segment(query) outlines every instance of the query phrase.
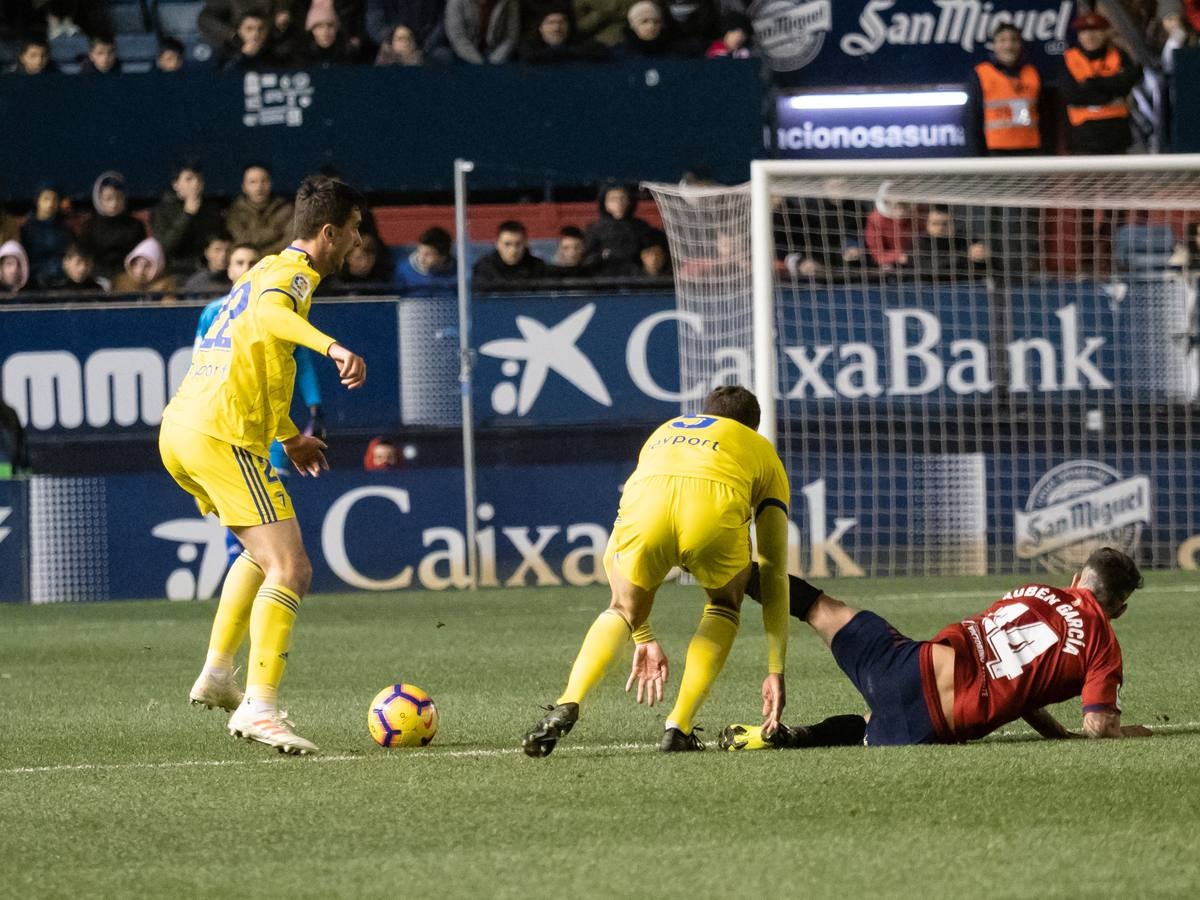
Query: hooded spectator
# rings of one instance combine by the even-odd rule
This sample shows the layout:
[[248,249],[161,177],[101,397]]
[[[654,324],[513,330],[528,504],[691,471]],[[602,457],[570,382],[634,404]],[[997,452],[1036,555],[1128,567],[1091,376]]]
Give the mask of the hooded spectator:
[[622,185],[608,184],[601,188],[598,199],[600,219],[587,227],[585,234],[586,260],[590,266],[607,268],[614,267],[619,268],[638,261],[642,242],[651,228],[645,221],[635,216],[638,199],[635,190]]
[[44,289],[59,293],[67,292],[92,293],[98,294],[106,292],[106,286],[93,277],[94,261],[91,250],[75,241],[66,248],[61,262],[62,276],[43,284]]
[[508,61],[515,53],[520,35],[520,16],[518,0],[447,0],[445,19],[446,35],[455,54],[462,61],[474,64],[499,64]]
[[103,278],[110,278],[122,269],[125,256],[147,235],[143,223],[129,213],[126,206],[126,190],[124,177],[117,172],[109,171],[100,175],[94,183],[92,197],[95,212],[85,223],[80,234],[81,241],[89,246],[95,254],[96,273]]
[[146,293],[168,293],[174,290],[174,280],[166,271],[166,258],[162,245],[152,236],[141,241],[128,255],[124,262],[125,271],[113,279],[112,293],[117,294]]
[[[454,57],[446,45],[445,18],[445,0],[368,0],[366,12],[366,28],[369,38],[381,46],[381,50],[387,47],[394,37],[395,28],[403,25],[409,29],[417,46],[428,61],[449,61]],[[388,64],[378,60],[376,64]]]
[[8,71],[18,74],[31,75],[43,74],[58,71],[51,59],[47,41],[39,36],[35,36],[24,39],[21,44],[19,53],[15,62]]
[[397,24],[392,29],[386,41],[381,45],[375,60],[375,65],[380,66],[392,65],[411,66],[423,65],[425,61],[424,51],[419,44],[413,31],[409,26],[402,24]]
[[61,263],[63,254],[73,237],[65,222],[60,209],[60,196],[56,188],[45,184],[38,190],[33,210],[21,227],[21,242],[29,256],[32,280],[41,286],[55,280],[61,275]]
[[233,286],[226,273],[229,261],[232,242],[228,234],[223,232],[217,232],[210,236],[204,250],[205,266],[192,274],[185,282],[182,289],[185,293],[207,294],[227,292]]
[[178,164],[172,173],[171,186],[151,213],[150,232],[158,239],[167,255],[171,273],[185,276],[197,271],[210,237],[224,230],[223,219],[219,205],[204,195],[205,182],[200,164],[193,160]]
[[29,261],[25,251],[19,242],[12,239],[0,245],[0,294],[9,295],[17,293],[25,287],[29,280]]
[[457,267],[455,258],[451,254],[451,235],[442,227],[434,226],[421,233],[416,248],[398,263],[393,274],[393,284],[400,291],[411,294],[445,295],[454,291],[457,284]]
[[599,61],[608,58],[608,49],[596,41],[577,39],[572,30],[571,19],[565,9],[549,9],[544,13],[534,33],[523,41],[520,52],[521,61],[533,64],[545,64],[581,61]]
[[333,8],[333,3],[323,4],[313,3],[308,12],[305,21],[305,36],[298,55],[301,62],[309,64],[339,64],[357,62],[357,54],[342,32],[340,19]]
[[581,37],[593,39],[607,47],[612,48],[620,42],[626,29],[628,13],[636,0],[575,0],[574,6],[577,32]]
[[89,43],[89,50],[80,67],[80,72],[84,74],[120,74],[122,67],[116,53],[114,38],[108,34],[96,34],[91,36]]
[[674,54],[676,49],[665,26],[665,15],[661,7],[652,0],[639,0],[628,10],[628,23],[621,40],[614,49],[615,58],[631,58],[660,57]]
[[529,252],[527,232],[524,224],[511,220],[500,223],[494,250],[476,262],[472,271],[475,282],[481,287],[526,282],[545,278],[549,273],[546,263]]
[[369,472],[401,469],[401,457],[395,444],[386,438],[382,437],[375,437],[368,443],[363,460],[363,470]]
[[293,205],[282,197],[273,197],[271,174],[265,165],[253,162],[244,169],[241,195],[233,201],[226,214],[226,227],[235,242],[252,244],[261,255],[276,253],[283,249],[291,238]]

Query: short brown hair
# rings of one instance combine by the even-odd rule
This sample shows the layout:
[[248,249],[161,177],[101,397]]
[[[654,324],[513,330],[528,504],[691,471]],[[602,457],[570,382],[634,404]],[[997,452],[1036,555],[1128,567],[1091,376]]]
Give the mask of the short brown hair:
[[1128,555],[1121,551],[1111,547],[1102,547],[1090,554],[1083,567],[1083,571],[1090,570],[1096,576],[1093,587],[1093,592],[1101,606],[1110,614],[1117,613],[1131,594],[1143,586],[1144,580],[1134,560]]
[[760,423],[761,413],[759,404],[753,393],[740,385],[727,385],[716,388],[707,395],[704,402],[702,413],[733,419],[756,431]]
[[315,238],[327,223],[339,227],[346,224],[355,209],[363,210],[365,206],[362,196],[348,185],[337,179],[319,175],[306,178],[297,191],[295,199],[294,229],[296,237],[303,239]]

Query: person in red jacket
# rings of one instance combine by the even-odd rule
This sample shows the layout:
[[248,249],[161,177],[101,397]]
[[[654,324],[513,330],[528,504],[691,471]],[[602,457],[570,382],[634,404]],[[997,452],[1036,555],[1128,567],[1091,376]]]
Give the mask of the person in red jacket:
[[888,201],[882,190],[874,208],[868,216],[864,232],[864,237],[872,262],[877,266],[884,269],[906,268],[909,264],[913,241],[912,209],[907,203]]

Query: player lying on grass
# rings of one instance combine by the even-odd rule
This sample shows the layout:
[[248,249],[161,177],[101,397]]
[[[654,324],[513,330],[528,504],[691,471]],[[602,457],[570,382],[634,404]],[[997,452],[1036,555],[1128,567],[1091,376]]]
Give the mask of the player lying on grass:
[[[300,344],[335,361],[343,386],[357,389],[366,379],[364,360],[307,322],[312,296],[321,278],[339,271],[349,251],[358,245],[363,202],[357,193],[338,180],[314,176],[300,186],[295,201],[295,241],[279,254],[266,257],[237,281],[194,353],[188,374],[163,414],[159,445],[164,465],[180,486],[194,497],[203,515],[214,510],[246,549],[227,572],[213,626],[205,665],[189,694],[192,702],[231,710],[229,733],[291,753],[314,753],[318,747],[296,733],[278,707],[277,698],[300,600],[310,585],[311,567],[289,497],[268,458],[270,442],[278,438],[299,474],[314,476],[327,467],[324,441],[300,433],[289,417],[295,374],[294,349]],[[249,634],[249,668],[244,696],[233,675],[233,658]]]
[[[1113,738],[1149,735],[1148,728],[1121,725],[1118,692],[1122,682],[1122,654],[1110,621],[1124,614],[1129,596],[1144,583],[1133,559],[1112,547],[1093,551],[1067,589],[1031,583],[1010,591],[984,612],[947,626],[930,641],[911,641],[873,612],[857,610],[824,594],[803,580],[790,576],[790,614],[805,621],[825,640],[840,667],[866,700],[870,714],[835,716],[811,726],[781,726],[774,732],[757,726],[731,725],[722,731],[719,744],[724,749],[800,748],[856,744],[895,745],[962,742],[981,737],[1020,717],[1045,738]],[[1069,732],[1043,707],[1082,695],[1082,733]]]
[[767,674],[762,687],[764,728],[774,731],[785,703],[784,667],[788,628],[786,565],[788,480],[772,444],[756,433],[761,413],[755,396],[743,387],[719,387],[707,396],[701,415],[676,418],[661,425],[641,448],[637,469],[627,480],[604,562],[612,592],[611,606],[594,621],[584,640],[561,697],[524,737],[523,748],[530,757],[547,756],[576,723],[581,703],[632,635],[636,641],[635,668],[651,697],[660,700],[667,673],[666,659],[647,624],[656,591],[674,566],[686,568],[705,590],[708,599],[698,628],[690,644],[677,700],[667,720],[660,748],[664,752],[703,750],[705,746],[693,732],[693,720],[723,665],[737,633],[743,592],[751,573],[750,522],[756,520],[764,626],[767,633]]

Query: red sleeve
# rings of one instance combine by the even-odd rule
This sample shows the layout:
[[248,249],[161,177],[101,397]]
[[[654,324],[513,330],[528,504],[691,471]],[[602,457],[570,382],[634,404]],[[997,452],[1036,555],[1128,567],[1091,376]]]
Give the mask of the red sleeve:
[[1081,693],[1081,697],[1084,713],[1093,712],[1120,713],[1118,692],[1123,680],[1121,651],[1118,644],[1111,638],[1098,654],[1086,672]]

